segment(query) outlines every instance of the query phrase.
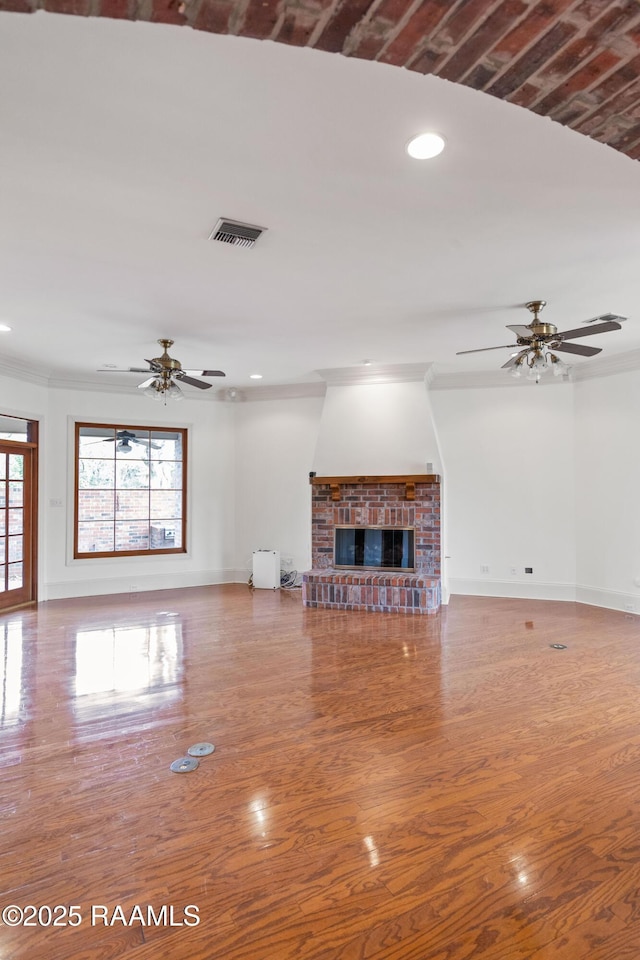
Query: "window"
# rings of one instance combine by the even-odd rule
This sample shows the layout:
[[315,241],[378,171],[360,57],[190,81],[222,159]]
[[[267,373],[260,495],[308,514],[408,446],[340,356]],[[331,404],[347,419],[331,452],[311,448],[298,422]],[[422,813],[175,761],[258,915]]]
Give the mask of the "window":
[[24,443],[37,441],[37,424],[36,422],[0,414],[0,440],[7,440]]
[[187,433],[184,429],[78,423],[76,427],[75,533],[74,554],[75,558],[176,553],[185,553],[186,479],[186,455]]

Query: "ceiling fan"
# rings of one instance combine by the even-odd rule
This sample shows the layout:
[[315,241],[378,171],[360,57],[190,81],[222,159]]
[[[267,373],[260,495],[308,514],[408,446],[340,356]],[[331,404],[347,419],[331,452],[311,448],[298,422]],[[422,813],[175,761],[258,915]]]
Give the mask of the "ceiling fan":
[[169,397],[176,399],[182,399],[183,395],[176,381],[204,390],[211,388],[212,384],[196,378],[201,377],[225,377],[224,371],[216,370],[184,370],[180,362],[170,357],[168,351],[175,341],[161,337],[157,342],[164,348],[161,356],[150,360],[145,358],[145,362],[150,366],[146,369],[138,367],[122,368],[102,368],[97,372],[130,372],[152,374],[138,385],[138,389],[143,390],[145,394],[159,400]]
[[149,456],[149,450],[161,450],[163,445],[155,440],[151,440],[147,437],[141,437],[129,430],[117,430],[115,437],[102,437],[98,440],[90,440],[88,445],[92,447],[97,443],[115,443],[118,454],[125,453],[129,453],[133,450],[132,443],[137,443],[147,451],[147,456]]
[[621,329],[621,321],[628,318],[612,314],[605,314],[588,321],[594,325],[587,328],[579,328],[558,332],[556,325],[540,320],[539,315],[546,304],[546,300],[534,300],[525,304],[527,308],[533,315],[533,321],[527,325],[507,325],[507,329],[512,331],[516,339],[515,344],[461,351],[457,355],[480,352],[497,349],[513,349],[517,350],[501,368],[512,368],[513,376],[520,376],[523,368],[527,369],[529,378],[538,382],[541,375],[552,368],[555,375],[559,375],[567,370],[567,366],[555,353],[566,353],[590,357],[600,353],[602,348],[588,346],[567,341]]
[[157,449],[161,449],[161,444],[146,438],[138,438],[136,434],[127,430],[119,430],[114,437],[109,437],[96,441],[92,443],[107,443],[116,442],[117,450],[122,453],[127,454],[131,452],[132,448],[131,444],[138,444],[148,448]]

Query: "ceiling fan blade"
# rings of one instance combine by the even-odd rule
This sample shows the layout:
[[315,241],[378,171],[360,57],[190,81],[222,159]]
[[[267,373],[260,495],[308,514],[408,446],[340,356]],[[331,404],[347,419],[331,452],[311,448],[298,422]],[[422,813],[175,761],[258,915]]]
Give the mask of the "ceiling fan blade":
[[125,442],[129,443],[133,443],[145,446],[148,448],[157,449],[161,449],[161,444],[144,438],[140,438],[132,437]]
[[628,317],[623,316],[610,313],[599,315],[583,322],[589,324],[604,321],[624,321],[628,319]]
[[492,347],[475,349],[462,351],[458,351],[455,355],[470,354],[468,353],[484,352],[492,350],[501,349],[518,349],[520,344],[510,344],[508,345],[504,345]]
[[174,376],[179,381],[201,389],[208,389],[212,387],[212,384],[188,376],[182,371],[177,371]]
[[615,321],[608,321],[606,322],[585,328],[583,327],[557,333],[556,337],[563,339],[561,340],[579,338],[621,329],[621,324]]
[[579,344],[560,342],[552,342],[547,346],[554,352],[565,352],[585,356],[594,356],[602,351],[602,348],[597,348]]
[[192,369],[184,370],[183,368],[182,373],[189,375],[195,376],[218,377],[225,377],[225,372],[218,370],[190,370]]
[[154,375],[146,380],[139,384],[138,385],[138,389],[145,389],[155,382],[156,378],[156,376]]
[[102,372],[115,373],[124,372],[149,373],[149,368],[135,368],[131,367],[127,368],[117,368],[114,367],[110,368],[99,368],[96,372]]
[[509,329],[514,332],[517,337],[528,338],[532,337],[532,332],[531,328],[525,325],[516,325],[506,325],[508,330]]
[[517,354],[515,354],[504,364],[503,364],[501,369],[509,368],[516,365],[520,359],[525,356],[529,351],[528,349],[524,349]]

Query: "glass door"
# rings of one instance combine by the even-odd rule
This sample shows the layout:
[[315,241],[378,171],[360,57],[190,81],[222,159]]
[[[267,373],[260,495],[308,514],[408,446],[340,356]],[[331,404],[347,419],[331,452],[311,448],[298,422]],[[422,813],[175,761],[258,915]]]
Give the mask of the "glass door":
[[0,442],[0,610],[34,600],[33,557],[33,449]]

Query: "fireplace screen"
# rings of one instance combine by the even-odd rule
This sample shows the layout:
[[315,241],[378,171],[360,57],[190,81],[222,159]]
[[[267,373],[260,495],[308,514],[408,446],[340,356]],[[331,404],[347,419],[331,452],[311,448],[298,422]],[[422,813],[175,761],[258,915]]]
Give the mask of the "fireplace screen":
[[414,567],[414,530],[410,528],[350,527],[335,527],[334,567],[339,568],[395,569],[412,571]]

